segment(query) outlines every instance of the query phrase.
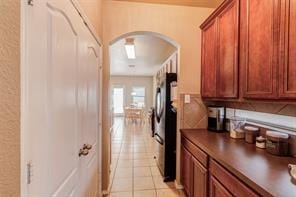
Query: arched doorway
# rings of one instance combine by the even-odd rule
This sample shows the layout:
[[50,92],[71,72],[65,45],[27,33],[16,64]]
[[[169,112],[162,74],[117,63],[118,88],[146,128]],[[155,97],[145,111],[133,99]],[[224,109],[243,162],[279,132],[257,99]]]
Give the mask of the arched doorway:
[[[136,87],[128,87],[128,85],[123,83],[125,82],[127,77],[134,76],[133,81],[137,81],[136,77],[141,76],[152,75],[151,72],[156,78],[158,73],[171,72],[178,74],[180,58],[180,45],[175,41],[169,37],[159,33],[146,31],[136,31],[123,34],[110,41],[108,47],[108,52],[110,76],[109,95],[110,95],[109,102],[109,108],[118,107],[113,105],[115,103],[122,105],[114,111],[121,112],[114,115],[119,115],[123,112],[122,108],[129,106],[140,99],[141,98],[134,98],[133,95],[141,94],[140,88],[144,93],[145,99],[140,101],[141,102],[150,107],[148,100],[148,88],[141,84],[131,84]],[[115,176],[109,178],[111,182],[113,182],[113,178],[116,177],[116,169],[121,157],[122,150],[123,144],[118,141],[125,140],[129,143],[130,134],[126,134],[117,130],[116,129],[125,127],[115,121],[111,121],[110,124],[113,129],[110,142],[112,146],[110,153],[114,156],[111,159],[112,163],[113,161],[111,171],[115,169],[115,172],[110,174]],[[130,40],[136,49],[135,55],[130,58],[126,57],[128,54],[124,46],[130,43]],[[151,56],[162,53],[161,59],[161,63],[157,62],[157,63],[148,60],[150,55],[150,59],[158,59]],[[142,63],[144,60],[149,62],[152,68],[154,63],[158,65],[157,70],[147,69],[147,65]],[[153,92],[151,96],[153,101],[156,93],[156,89],[153,83]],[[142,137],[147,135],[145,134],[136,133]],[[109,115],[107,116],[114,120],[114,117]],[[144,51],[148,54],[147,56],[143,55]],[[113,109],[108,112],[113,114]],[[156,47],[150,46],[154,44],[158,46]],[[115,81],[114,78],[120,78]],[[132,69],[128,66],[134,67]],[[132,125],[136,127],[139,125]],[[113,100],[117,98],[117,101]],[[111,187],[111,193],[112,191],[112,185]],[[118,83],[122,82],[122,84]],[[152,106],[154,106],[153,102]]]

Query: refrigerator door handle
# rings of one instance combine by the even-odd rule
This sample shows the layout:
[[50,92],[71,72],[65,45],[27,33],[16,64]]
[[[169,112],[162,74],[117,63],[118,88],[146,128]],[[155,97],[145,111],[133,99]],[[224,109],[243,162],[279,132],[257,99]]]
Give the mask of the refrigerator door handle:
[[158,143],[162,145],[164,144],[162,139],[161,138],[158,133],[153,134],[155,135],[155,138]]

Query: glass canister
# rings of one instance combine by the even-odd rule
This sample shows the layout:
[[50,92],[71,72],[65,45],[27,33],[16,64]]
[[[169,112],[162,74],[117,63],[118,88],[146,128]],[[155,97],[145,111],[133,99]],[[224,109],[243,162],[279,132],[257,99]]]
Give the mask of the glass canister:
[[259,128],[257,127],[250,126],[246,126],[244,127],[245,135],[245,142],[253,144],[256,143],[256,138],[259,134]]
[[230,137],[232,138],[239,139],[243,139],[245,137],[245,133],[243,129],[246,122],[246,119],[241,117],[240,117],[235,116],[230,118]]
[[279,156],[287,156],[289,152],[289,136],[288,134],[274,131],[267,131],[266,134],[267,139],[266,144],[266,149],[268,153]]

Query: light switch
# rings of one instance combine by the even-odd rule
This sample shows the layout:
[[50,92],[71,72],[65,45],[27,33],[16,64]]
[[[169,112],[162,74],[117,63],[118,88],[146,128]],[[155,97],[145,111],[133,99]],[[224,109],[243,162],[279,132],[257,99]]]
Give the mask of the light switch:
[[192,101],[189,100],[191,99],[190,96],[191,95],[185,95],[184,101],[185,100],[184,102],[188,104]]

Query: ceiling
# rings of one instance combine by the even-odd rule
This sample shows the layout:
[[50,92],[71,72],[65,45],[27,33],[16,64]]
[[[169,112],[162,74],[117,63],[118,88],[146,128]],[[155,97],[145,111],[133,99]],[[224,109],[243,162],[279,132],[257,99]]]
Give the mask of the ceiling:
[[[132,60],[127,58],[127,55],[125,49],[125,38],[120,40],[116,42],[110,46],[110,74],[113,75],[138,76],[152,76],[156,74],[156,73],[167,58],[171,56],[177,49],[176,47],[164,40],[160,38],[155,36],[145,35],[136,35],[131,37],[135,39],[134,40],[136,55],[136,59]],[[136,65],[132,69],[129,65]]]
[[218,7],[218,5],[222,3],[223,0],[116,0],[119,1],[125,1],[136,2],[151,3],[166,4],[175,5],[188,6],[203,7],[214,8]]

